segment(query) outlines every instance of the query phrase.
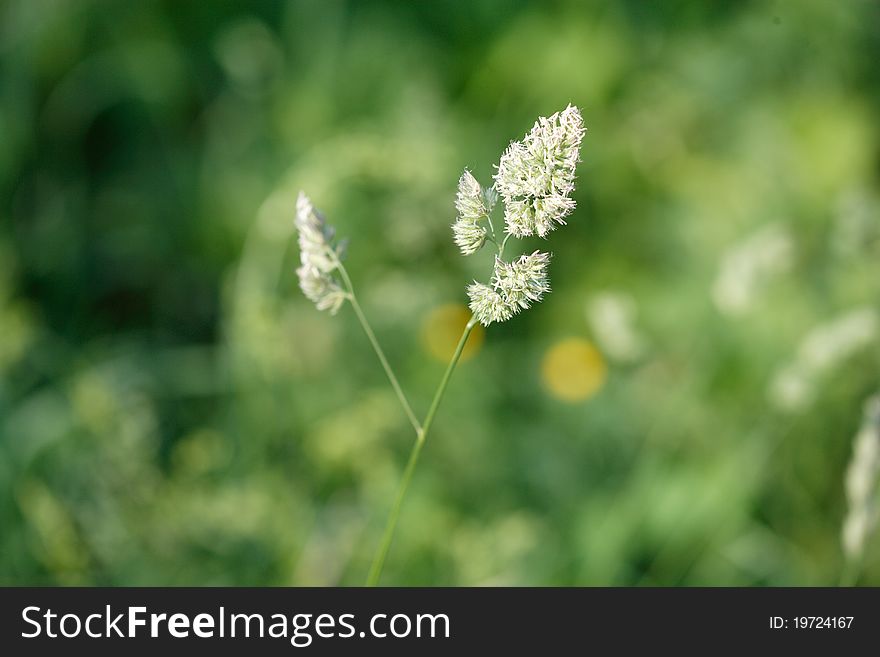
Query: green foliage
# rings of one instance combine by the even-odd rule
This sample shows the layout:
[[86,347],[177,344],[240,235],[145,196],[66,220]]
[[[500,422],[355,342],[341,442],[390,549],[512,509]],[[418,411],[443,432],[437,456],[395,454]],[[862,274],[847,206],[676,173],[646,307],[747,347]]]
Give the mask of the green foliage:
[[[532,312],[488,329],[481,349],[458,367],[422,456],[383,575],[388,584],[516,584],[779,585],[836,584],[842,570],[843,477],[865,398],[880,388],[880,338],[869,324],[880,310],[880,238],[878,8],[874,2],[710,3],[452,2],[73,3],[13,0],[0,9],[0,584],[252,585],[359,584],[365,575],[410,446],[412,432],[349,307],[334,318],[319,312],[296,289],[293,215],[301,188],[353,244],[347,262],[364,307],[420,416],[445,367],[426,346],[432,311],[445,304],[466,304],[463,282],[486,273],[489,253],[461,259],[451,235],[457,179],[466,166],[483,182],[508,141],[569,102],[582,109],[587,127],[573,213],[565,230],[528,246],[554,250],[550,274],[554,292]],[[559,394],[578,373],[547,370],[545,354],[570,337],[591,343],[603,355],[602,385],[578,401]],[[637,339],[625,341],[595,300],[622,300]],[[880,539],[864,560],[861,583],[880,585]],[[861,310],[845,330],[828,326]]]

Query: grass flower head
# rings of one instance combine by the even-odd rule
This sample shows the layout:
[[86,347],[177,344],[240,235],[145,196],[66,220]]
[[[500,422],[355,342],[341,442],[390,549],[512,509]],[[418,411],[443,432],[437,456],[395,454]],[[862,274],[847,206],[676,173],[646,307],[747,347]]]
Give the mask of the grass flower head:
[[487,228],[480,223],[482,219],[487,218],[495,203],[497,196],[494,191],[484,190],[470,171],[465,170],[459,180],[455,205],[458,215],[456,220],[452,227],[455,242],[463,255],[471,255],[477,252],[485,243],[487,236]]
[[550,254],[538,251],[531,254],[523,255],[511,262],[506,262],[499,257],[496,257],[491,287],[480,283],[476,283],[468,287],[471,310],[480,323],[486,326],[494,322],[503,322],[523,310],[530,308],[532,304],[540,302],[544,294],[550,291],[547,269],[549,262]]
[[300,192],[297,200],[295,224],[298,235],[301,264],[296,271],[301,289],[306,297],[314,303],[319,310],[328,310],[334,315],[349,297],[333,274],[337,270],[344,251],[344,244],[334,244],[334,229],[327,224],[323,215],[315,209],[310,200],[304,193]]
[[576,166],[579,160],[580,146],[585,130],[579,109],[571,105],[547,118],[541,117],[521,142],[512,142],[501,157],[495,177],[495,187],[505,202],[505,222],[508,233],[516,237],[535,235],[544,237],[559,225],[565,225],[565,218],[575,209],[575,202],[570,196],[574,188]]

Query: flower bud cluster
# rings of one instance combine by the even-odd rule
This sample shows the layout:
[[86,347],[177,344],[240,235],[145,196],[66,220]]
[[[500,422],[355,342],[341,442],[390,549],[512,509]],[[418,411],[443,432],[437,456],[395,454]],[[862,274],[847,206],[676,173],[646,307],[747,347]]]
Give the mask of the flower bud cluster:
[[501,157],[495,177],[495,187],[504,200],[506,232],[518,238],[534,235],[544,237],[559,225],[565,225],[565,218],[575,209],[575,201],[571,197],[575,183],[575,171],[578,162],[581,142],[585,132],[582,116],[577,108],[570,105],[566,109],[547,118],[540,117],[532,129],[521,142],[512,142]]
[[501,322],[541,301],[544,295],[550,291],[549,280],[547,270],[551,254],[536,251],[531,254],[523,255],[509,263],[496,256],[491,286],[475,282],[467,288],[471,311],[480,323],[487,326],[493,322]]

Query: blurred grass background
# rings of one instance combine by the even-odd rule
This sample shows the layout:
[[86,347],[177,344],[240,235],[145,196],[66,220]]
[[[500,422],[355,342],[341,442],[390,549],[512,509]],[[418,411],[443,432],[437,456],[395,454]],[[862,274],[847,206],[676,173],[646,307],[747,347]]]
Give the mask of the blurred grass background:
[[[411,443],[411,431],[349,307],[334,318],[317,312],[297,290],[292,225],[296,192],[304,188],[350,244],[348,265],[369,315],[418,411],[424,413],[459,328],[467,281],[487,278],[488,258],[461,258],[450,239],[455,183],[465,166],[487,185],[499,154],[540,116],[576,103],[588,123],[571,225],[551,235],[553,294],[534,310],[478,336],[452,382],[406,502],[383,582],[407,585],[824,585],[837,583],[843,564],[839,535],[845,507],[842,481],[864,400],[880,387],[880,198],[877,118],[880,114],[880,6],[873,2],[608,3],[571,1],[367,2],[145,2],[6,0],[0,11],[0,584],[315,585],[362,583]],[[865,559],[862,583],[880,584],[877,542]]]

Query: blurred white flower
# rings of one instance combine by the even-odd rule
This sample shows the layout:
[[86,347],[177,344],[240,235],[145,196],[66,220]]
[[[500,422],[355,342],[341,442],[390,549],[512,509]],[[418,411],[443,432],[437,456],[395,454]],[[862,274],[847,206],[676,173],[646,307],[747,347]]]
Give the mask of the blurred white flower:
[[835,205],[830,242],[832,247],[839,256],[847,257],[860,253],[880,242],[880,198],[865,189],[855,188],[840,195]]
[[323,215],[318,212],[304,193],[300,192],[297,200],[295,224],[298,235],[301,265],[297,270],[300,287],[306,297],[317,305],[318,310],[329,310],[332,315],[337,312],[348,296],[332,273],[337,269],[344,250],[344,244],[333,245],[334,230],[327,225]]
[[829,369],[864,347],[868,346],[877,338],[880,331],[880,319],[876,310],[867,306],[854,309],[839,317],[810,331],[802,342],[799,349],[799,360],[814,372],[821,372]]
[[602,351],[610,357],[623,362],[632,362],[641,357],[646,349],[645,340],[636,327],[637,308],[634,300],[628,295],[606,290],[595,295],[587,303],[586,312],[587,320]]
[[550,291],[547,269],[551,255],[537,250],[531,254],[521,256],[517,259],[508,263],[496,257],[491,287],[478,283],[470,286],[467,291],[471,299],[471,310],[480,322],[486,327],[492,322],[505,321],[522,310],[528,309],[532,303],[540,302],[544,294]]
[[712,297],[718,309],[727,315],[742,315],[751,309],[759,292],[772,276],[788,270],[792,264],[793,247],[791,237],[783,227],[777,224],[770,224],[731,247],[722,258],[719,272],[712,289]]
[[774,376],[770,383],[769,396],[774,405],[783,410],[793,411],[805,408],[814,399],[814,386],[813,379],[808,370],[798,363],[794,362],[780,369]]
[[854,559],[858,558],[863,554],[866,544],[878,521],[877,494],[880,481],[880,394],[868,400],[865,405],[863,421],[854,441],[852,457],[846,473],[845,488],[848,505],[848,512],[842,528],[842,543],[847,556]]
[[507,233],[519,238],[535,234],[544,237],[558,225],[565,225],[565,218],[574,210],[575,202],[570,196],[574,188],[576,166],[579,160],[580,145],[586,130],[579,109],[570,105],[547,118],[539,117],[532,129],[521,142],[512,142],[501,157],[495,178],[495,188],[504,200]]
[[855,308],[828,322],[816,326],[801,340],[795,359],[780,369],[772,379],[769,392],[771,400],[781,409],[792,411],[803,409],[812,401],[820,378],[839,364],[880,338],[880,317],[874,308],[867,306]]

